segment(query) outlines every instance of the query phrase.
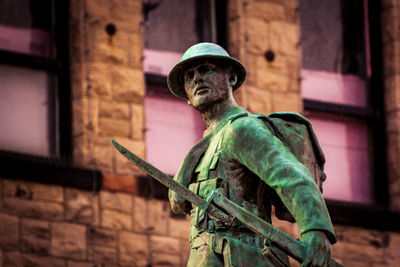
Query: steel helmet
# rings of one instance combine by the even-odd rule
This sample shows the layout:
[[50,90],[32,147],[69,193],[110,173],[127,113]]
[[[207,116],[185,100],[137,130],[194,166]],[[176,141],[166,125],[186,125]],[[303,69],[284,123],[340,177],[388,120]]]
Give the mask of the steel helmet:
[[246,76],[246,70],[242,63],[238,60],[230,56],[225,49],[220,46],[216,44],[212,43],[203,42],[192,46],[186,50],[181,59],[176,65],[172,68],[167,77],[167,83],[169,88],[173,95],[186,99],[187,98],[186,93],[184,88],[183,77],[183,73],[185,69],[194,62],[203,59],[207,60],[208,59],[217,60],[220,62],[225,62],[233,67],[237,74],[237,83],[234,85],[233,90],[237,90],[244,81]]

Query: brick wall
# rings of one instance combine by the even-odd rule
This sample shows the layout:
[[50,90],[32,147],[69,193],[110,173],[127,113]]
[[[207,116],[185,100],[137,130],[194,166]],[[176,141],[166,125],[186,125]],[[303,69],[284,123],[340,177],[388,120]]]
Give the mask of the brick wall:
[[387,0],[382,1],[383,9],[381,21],[382,25],[383,56],[383,60],[385,107],[387,122],[386,120],[388,162],[387,160],[390,200],[391,208],[396,211],[400,211],[400,171],[398,165],[400,161],[400,18],[400,1],[396,0]]
[[186,220],[171,218],[170,213],[170,205],[165,201],[144,199],[131,194],[103,191],[96,193],[69,188],[19,181],[0,179],[0,266],[39,266],[43,267],[52,266],[68,267],[117,266],[184,266],[187,260],[189,248],[187,238],[190,231]]

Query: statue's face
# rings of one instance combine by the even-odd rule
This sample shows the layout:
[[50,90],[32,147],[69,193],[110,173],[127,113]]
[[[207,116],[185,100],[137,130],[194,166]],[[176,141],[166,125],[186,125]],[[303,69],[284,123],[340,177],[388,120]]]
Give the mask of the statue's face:
[[198,110],[202,110],[208,106],[215,104],[229,97],[230,90],[231,90],[229,82],[229,72],[226,67],[222,67],[209,62],[203,62],[190,67],[184,71],[184,86],[188,100],[188,103]]

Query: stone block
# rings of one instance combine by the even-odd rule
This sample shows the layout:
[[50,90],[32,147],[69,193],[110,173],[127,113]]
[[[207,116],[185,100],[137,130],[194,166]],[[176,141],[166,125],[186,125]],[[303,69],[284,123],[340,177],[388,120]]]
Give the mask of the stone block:
[[298,94],[292,93],[282,93],[274,92],[272,95],[272,100],[273,112],[283,111],[287,111],[300,112],[302,109],[302,103],[301,98]]
[[128,58],[128,66],[134,68],[138,69],[142,69],[143,55],[143,42],[141,34],[129,34],[128,37],[128,45],[126,49],[127,50]]
[[374,246],[378,248],[384,248],[388,246],[389,233],[375,230],[369,230],[357,227],[347,226],[335,225],[335,232],[338,240],[349,243],[362,245],[365,246]]
[[[398,111],[400,108],[400,75],[397,75],[386,78],[384,81],[385,85],[385,91],[384,95],[385,99],[385,109],[387,112],[391,112]],[[396,121],[393,121],[389,119],[389,124],[397,124]]]
[[167,235],[167,231],[168,227],[167,223],[170,212],[170,206],[169,202],[151,199],[149,200],[148,201],[148,219],[150,231],[152,234],[159,235]]
[[2,213],[0,213],[0,248],[5,249],[16,249],[18,248],[19,236],[19,221],[18,217]]
[[118,175],[105,172],[103,174],[103,184],[102,189],[107,190],[113,191],[124,192],[131,194],[138,194],[139,187],[138,186],[138,178],[134,177]]
[[[255,18],[261,19],[266,21],[279,20],[284,20],[285,18],[285,7],[281,4],[273,3],[266,1],[252,1],[249,5],[247,9],[247,13],[246,15],[250,18],[254,17]],[[284,2],[286,1],[281,1]]]
[[269,23],[262,19],[257,17],[249,17],[247,20],[248,26],[247,30],[248,42],[248,46],[249,52],[261,55],[270,48],[269,31]]
[[[89,45],[89,54],[88,58],[90,63],[99,64],[115,65],[120,65],[127,66],[127,51],[120,47],[115,46],[109,43],[97,42],[90,42]],[[101,85],[98,82],[97,85]],[[97,78],[101,77],[96,76]],[[100,92],[104,92],[103,90]]]
[[179,240],[175,238],[160,236],[151,235],[150,237],[151,247],[153,252],[161,253],[164,254],[168,254],[177,255],[179,252]]
[[102,136],[113,137],[115,136],[128,137],[130,133],[130,128],[129,121],[125,120],[115,119],[103,117],[101,117],[99,121],[99,129],[100,133]]
[[188,240],[190,232],[190,226],[189,217],[187,216],[186,215],[185,219],[177,219],[169,217],[168,229],[169,235],[169,236],[181,239]]
[[95,245],[93,248],[92,253],[93,253],[92,257],[93,261],[98,262],[116,262],[117,260],[117,249],[116,247],[114,248],[99,246]]
[[155,266],[159,267],[164,266],[162,267],[171,266],[180,266],[180,258],[178,254],[174,255],[169,254],[157,253],[152,253],[152,266],[157,267]]
[[181,266],[186,266],[186,264],[188,261],[190,254],[191,249],[189,241],[189,239],[185,240],[180,240],[180,250]]
[[135,234],[128,232],[120,232],[119,236],[119,240],[118,249],[120,262],[124,265],[133,266],[145,266],[148,262],[148,239],[146,235]]
[[111,1],[107,0],[91,0],[84,4],[88,5],[86,6],[89,17],[89,20],[92,24],[94,21],[106,21],[110,19],[110,9]]
[[300,51],[298,44],[300,37],[300,30],[298,24],[289,23],[281,21],[273,21],[269,23],[270,34],[269,32],[270,46],[271,50],[280,52],[288,56],[298,56]]
[[90,192],[80,190],[71,188],[66,188],[65,193],[65,219],[69,221],[80,223],[96,225],[100,224],[99,223],[99,211],[98,196]]
[[132,104],[131,107],[131,121],[130,119],[131,127],[131,134],[130,136],[135,140],[144,140],[144,131],[145,127],[144,116],[144,105],[142,104]]
[[[115,149],[113,149],[113,154],[115,161],[115,171],[117,174],[124,175],[132,176],[134,174],[140,175],[145,173],[141,170],[135,165],[130,162]],[[142,158],[145,158],[145,145],[144,141],[134,141],[127,139],[118,138],[119,143],[137,155]]]
[[21,235],[24,236],[31,236],[44,239],[49,239],[50,237],[50,233],[49,222],[45,221],[30,219],[25,219],[25,218],[21,220]]
[[95,136],[97,137],[90,138],[91,142],[90,146],[91,148],[91,153],[92,161],[94,164],[95,168],[103,171],[112,172],[113,170],[114,163],[113,162],[113,151],[115,150],[110,141],[110,136],[103,136],[105,137]]
[[96,265],[91,262],[87,262],[73,261],[67,261],[67,267],[97,267],[97,265]]
[[63,219],[63,215],[64,209],[63,205],[59,203],[46,202],[40,201],[35,201],[27,199],[23,199],[12,197],[4,197],[4,208],[11,213],[30,218],[50,220],[59,220]]
[[51,223],[51,255],[70,258],[71,259],[76,259],[80,260],[85,259],[86,255],[86,227],[81,225],[68,223]]
[[381,15],[381,32],[382,40],[383,44],[387,44],[391,42],[396,40],[400,40],[400,21],[399,17],[400,13],[400,9],[398,8],[388,8],[382,12]]
[[287,75],[287,69],[274,70],[271,66],[271,64],[267,62],[264,58],[260,57],[257,60],[257,72],[256,76],[257,78],[256,83],[257,87],[262,88],[265,90],[272,91],[283,92],[287,91],[288,87],[288,83],[289,83]]
[[133,230],[136,232],[140,233],[144,233],[148,231],[148,226],[149,228],[148,221],[148,209],[147,211],[148,204],[146,199],[141,197],[134,196],[133,217]]
[[46,239],[43,239],[30,236],[22,236],[20,242],[20,250],[25,253],[34,254],[42,256],[46,256],[50,254],[50,240]]
[[103,227],[115,229],[130,230],[131,230],[132,225],[132,221],[131,216],[124,213],[119,212],[110,210],[105,210],[103,209],[101,213],[101,226]]
[[3,252],[0,248],[0,267],[3,267]]
[[113,99],[118,101],[125,102],[142,103],[143,98],[145,90],[144,87],[144,72],[140,69],[135,69],[127,67],[113,66],[112,65],[111,72],[112,85]]
[[[111,82],[110,65],[106,63],[106,59],[102,60],[101,61],[102,57],[107,57],[107,55],[99,55],[99,62],[91,63],[87,66],[86,71],[89,78],[88,83],[91,87],[90,88],[91,95],[107,98],[111,97],[112,92],[111,87]],[[93,51],[90,53],[94,53]]]
[[49,185],[20,181],[8,180],[4,180],[4,195],[8,196],[24,198],[24,199],[41,200],[59,202],[63,202],[63,191],[61,186]]
[[260,113],[267,114],[271,112],[272,110],[272,97],[270,92],[264,89],[265,90],[263,90],[258,87],[251,86],[247,86],[246,89],[248,98],[249,106],[249,110],[254,113]]
[[385,261],[385,249],[381,248],[376,248],[375,246],[371,245],[363,245],[346,242],[342,242],[344,243],[344,248],[345,252],[343,256],[343,259],[345,266],[353,266],[348,264],[347,262],[358,261],[361,259],[365,262],[368,263],[384,263]]
[[400,58],[400,40],[396,40],[387,44],[383,47],[383,73],[385,78],[388,78],[400,74],[400,60],[393,60]]
[[[399,263],[400,261],[400,254],[397,252],[400,251],[400,233],[392,232],[390,234],[389,245],[387,249],[387,251],[386,258],[389,263]],[[389,264],[386,266],[394,266],[396,265]]]
[[141,29],[142,13],[141,14],[142,6],[141,1],[133,0],[135,1],[126,1],[112,0],[110,9],[111,19],[116,22],[118,27],[122,30],[131,32],[140,33]]
[[74,120],[73,121],[73,135],[76,136],[89,132],[98,133],[98,102],[95,98],[91,97],[83,97],[85,98],[77,99],[73,100],[72,104]]
[[118,193],[106,191],[101,191],[100,194],[100,199],[101,207],[104,209],[108,209],[117,211],[129,214],[131,214],[132,210],[132,196],[127,194],[122,193]]
[[115,247],[117,246],[117,242],[116,238],[117,238],[115,230],[110,230],[97,227],[93,228],[91,228],[88,233],[88,243],[93,245],[97,245],[111,247]]
[[11,252],[5,252],[4,255],[4,266],[21,266],[44,267],[65,267],[65,260],[51,257],[44,257],[28,254],[21,253],[13,251],[9,251]]
[[126,103],[121,103],[113,101],[105,100],[99,100],[99,116],[127,120],[129,119],[130,115],[129,105]]

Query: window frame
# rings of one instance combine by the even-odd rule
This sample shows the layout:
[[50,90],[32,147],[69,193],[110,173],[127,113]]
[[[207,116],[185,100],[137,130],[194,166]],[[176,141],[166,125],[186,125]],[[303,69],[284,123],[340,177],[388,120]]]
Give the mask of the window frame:
[[102,184],[102,174],[97,170],[90,170],[72,166],[72,103],[70,87],[69,64],[69,0],[54,1],[54,0],[50,2],[52,6],[51,44],[56,51],[55,56],[50,58],[26,54],[4,50],[0,50],[0,64],[6,64],[12,66],[16,66],[45,71],[53,76],[51,81],[55,83],[55,90],[49,90],[49,106],[50,156],[46,157],[27,154],[20,152],[13,152],[0,150],[0,178],[20,179],[58,185],[75,187],[82,189],[98,191]]
[[304,99],[303,100],[304,111],[318,112],[330,114],[342,115],[359,119],[365,121],[369,130],[369,146],[370,148],[369,159],[372,164],[370,180],[372,199],[372,204],[361,204],[353,202],[333,200],[327,199],[326,202],[333,222],[339,224],[359,226],[382,230],[387,230],[400,231],[400,227],[393,222],[400,219],[400,214],[390,211],[388,207],[389,201],[386,159],[385,117],[384,112],[382,51],[381,38],[381,25],[380,21],[381,7],[380,1],[367,1],[368,7],[369,32],[370,58],[373,71],[367,85],[367,96],[370,104],[366,107],[360,107],[340,104],[336,104]]

